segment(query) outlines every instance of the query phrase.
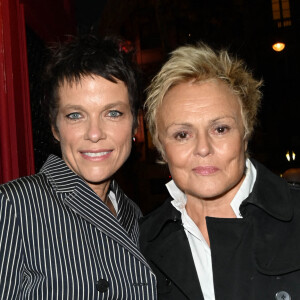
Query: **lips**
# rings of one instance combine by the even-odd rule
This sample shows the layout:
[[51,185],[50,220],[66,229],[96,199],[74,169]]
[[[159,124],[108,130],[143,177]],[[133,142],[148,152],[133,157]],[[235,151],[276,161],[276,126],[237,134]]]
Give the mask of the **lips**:
[[112,151],[106,151],[102,152],[81,152],[82,154],[90,157],[99,157],[104,156],[111,152]]
[[85,151],[80,151],[81,154],[84,159],[89,160],[95,161],[96,160],[101,160],[105,159],[110,156],[110,155],[112,152],[112,150],[99,150],[95,151],[87,150],[88,151],[83,150]]
[[204,176],[212,175],[213,174],[219,171],[219,168],[212,166],[206,166],[202,167],[201,166],[194,168],[193,167],[193,171],[198,174]]

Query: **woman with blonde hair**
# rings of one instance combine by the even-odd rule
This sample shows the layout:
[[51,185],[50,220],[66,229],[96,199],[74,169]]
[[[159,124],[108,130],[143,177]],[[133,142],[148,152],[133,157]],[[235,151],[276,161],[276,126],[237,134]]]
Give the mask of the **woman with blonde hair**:
[[141,250],[147,259],[156,275],[159,299],[206,299],[296,299],[300,294],[300,191],[295,189],[255,160],[250,158],[247,149],[256,121],[257,112],[261,102],[261,81],[256,80],[242,61],[232,56],[226,50],[216,51],[202,43],[195,46],[183,46],[174,51],[149,86],[146,104],[148,125],[155,144],[163,159],[168,165],[172,179],[167,185],[170,197],[162,206],[144,218],[141,224],[141,235],[140,240]]

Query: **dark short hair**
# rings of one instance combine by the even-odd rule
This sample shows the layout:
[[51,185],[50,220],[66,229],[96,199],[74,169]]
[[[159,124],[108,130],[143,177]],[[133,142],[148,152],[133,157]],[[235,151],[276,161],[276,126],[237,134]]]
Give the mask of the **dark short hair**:
[[50,125],[56,129],[56,119],[58,111],[58,107],[59,101],[58,92],[60,85],[66,81],[70,83],[79,81],[85,76],[91,76],[95,75],[100,76],[112,82],[117,83],[116,78],[124,83],[128,90],[130,107],[133,117],[133,130],[138,126],[137,117],[140,99],[139,78],[139,74],[137,66],[132,59],[132,55],[122,48],[124,44],[121,39],[114,37],[107,37],[101,38],[90,34],[77,37],[71,37],[66,43],[58,43],[50,47],[50,56],[45,69],[44,80],[46,110],[50,119]]

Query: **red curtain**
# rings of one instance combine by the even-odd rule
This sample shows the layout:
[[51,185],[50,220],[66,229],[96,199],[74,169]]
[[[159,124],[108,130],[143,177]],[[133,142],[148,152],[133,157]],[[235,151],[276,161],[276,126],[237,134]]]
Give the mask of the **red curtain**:
[[29,86],[27,60],[25,26],[24,15],[24,6],[17,0],[0,0],[0,184],[18,177],[28,175],[34,173],[34,158],[32,136]]

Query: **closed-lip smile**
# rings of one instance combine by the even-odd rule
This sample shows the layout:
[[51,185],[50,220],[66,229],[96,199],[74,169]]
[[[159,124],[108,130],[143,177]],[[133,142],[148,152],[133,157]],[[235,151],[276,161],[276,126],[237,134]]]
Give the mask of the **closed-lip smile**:
[[207,176],[207,175],[211,175],[217,172],[218,170],[219,172],[219,168],[218,168],[214,166],[199,166],[192,169],[195,173],[196,173],[200,175]]

